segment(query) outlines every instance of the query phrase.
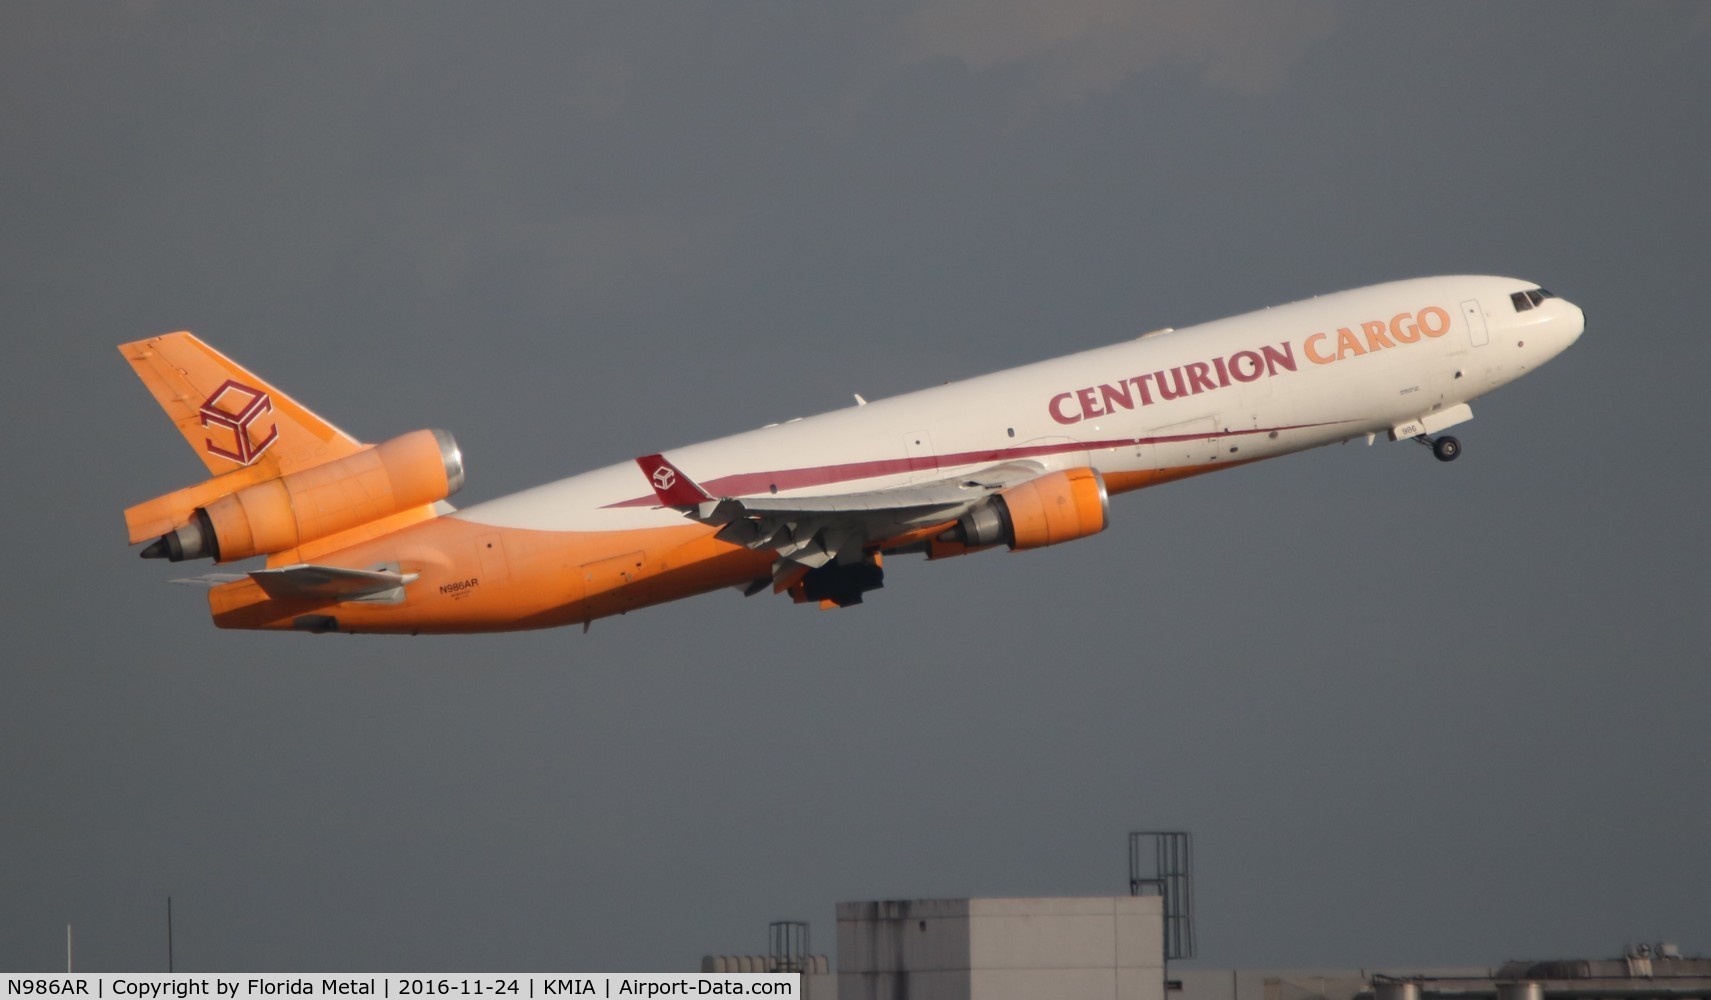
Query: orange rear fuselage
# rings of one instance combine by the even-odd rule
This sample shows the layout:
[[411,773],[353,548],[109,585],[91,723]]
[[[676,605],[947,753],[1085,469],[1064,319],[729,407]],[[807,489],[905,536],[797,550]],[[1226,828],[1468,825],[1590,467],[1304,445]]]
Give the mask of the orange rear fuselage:
[[395,564],[419,576],[399,604],[271,599],[250,579],[214,587],[208,599],[217,626],[244,629],[311,629],[332,617],[337,631],[387,633],[446,633],[521,630],[576,624],[768,576],[771,555],[715,540],[711,530],[688,522],[680,526],[606,532],[565,532],[493,527],[445,515],[338,552],[336,562],[352,566]]

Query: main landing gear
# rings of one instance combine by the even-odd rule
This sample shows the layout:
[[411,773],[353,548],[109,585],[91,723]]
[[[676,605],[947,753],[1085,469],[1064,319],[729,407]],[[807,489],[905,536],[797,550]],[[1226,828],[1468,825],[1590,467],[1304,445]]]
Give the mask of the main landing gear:
[[1419,443],[1430,446],[1435,457],[1442,462],[1451,462],[1461,455],[1462,447],[1458,439],[1452,436],[1445,435],[1434,438],[1423,433],[1413,438]]

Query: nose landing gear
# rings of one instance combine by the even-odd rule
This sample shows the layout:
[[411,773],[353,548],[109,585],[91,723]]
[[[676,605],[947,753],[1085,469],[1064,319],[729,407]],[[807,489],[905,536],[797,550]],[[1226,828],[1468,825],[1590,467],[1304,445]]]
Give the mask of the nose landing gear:
[[1458,439],[1452,436],[1445,435],[1434,438],[1421,433],[1414,438],[1417,442],[1431,447],[1434,455],[1440,462],[1451,462],[1461,455],[1462,447]]

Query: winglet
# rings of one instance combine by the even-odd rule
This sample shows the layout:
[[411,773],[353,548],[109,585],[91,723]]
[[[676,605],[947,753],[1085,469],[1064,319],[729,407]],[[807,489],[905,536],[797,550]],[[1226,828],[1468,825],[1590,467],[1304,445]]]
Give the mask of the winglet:
[[660,453],[636,458],[636,463],[649,481],[661,503],[666,506],[677,508],[692,508],[714,499]]

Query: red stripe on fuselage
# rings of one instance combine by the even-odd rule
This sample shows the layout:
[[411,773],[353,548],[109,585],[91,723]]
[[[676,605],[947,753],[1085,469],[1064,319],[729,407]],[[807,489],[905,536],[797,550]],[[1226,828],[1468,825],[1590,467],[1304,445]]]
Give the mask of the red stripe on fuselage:
[[[859,480],[946,467],[993,463],[1072,452],[1216,438],[1229,438],[1331,425],[1336,422],[1260,428],[1082,442],[1061,442],[941,455],[885,459],[803,468],[734,474],[699,483],[703,490],[714,497],[737,497],[846,483]],[[609,504],[607,508],[660,506],[657,496],[649,495]]]

